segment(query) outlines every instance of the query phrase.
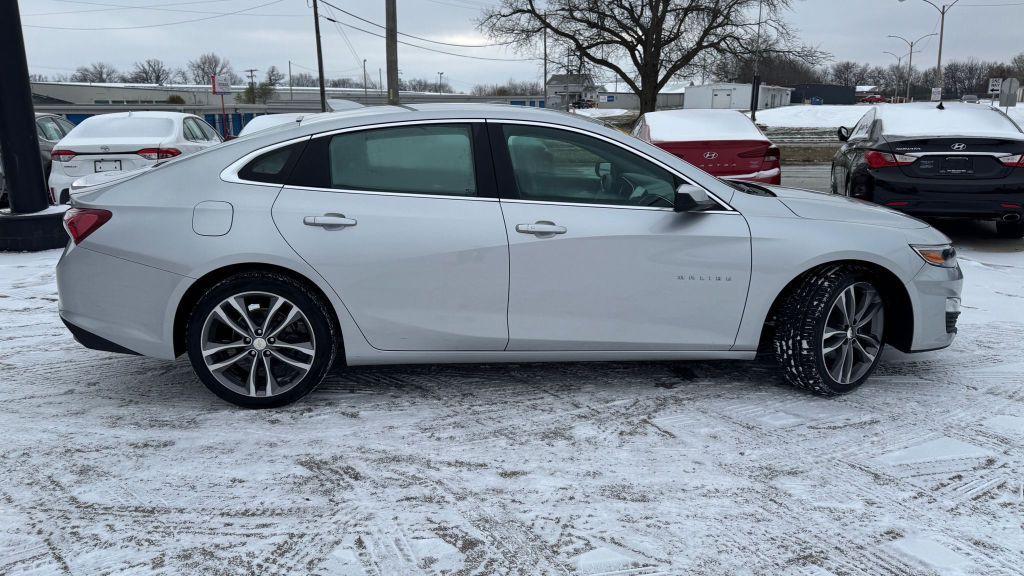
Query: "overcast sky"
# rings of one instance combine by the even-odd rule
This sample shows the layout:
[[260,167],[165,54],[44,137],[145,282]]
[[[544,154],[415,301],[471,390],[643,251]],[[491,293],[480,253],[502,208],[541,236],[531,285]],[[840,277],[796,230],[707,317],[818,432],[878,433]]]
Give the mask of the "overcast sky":
[[[127,71],[135,60],[156,57],[177,68],[201,53],[212,51],[230,59],[236,72],[256,67],[261,73],[271,64],[286,72],[289,59],[295,73],[312,70],[316,64],[311,11],[307,0],[186,0],[179,2],[144,0],[19,0],[31,72],[48,75],[73,72],[75,67],[101,60]],[[804,41],[832,54],[835,60],[850,59],[884,65],[894,60],[882,51],[906,53],[905,45],[885,36],[895,33],[913,39],[938,30],[938,12],[922,0],[794,0],[788,19]],[[1006,60],[1023,50],[1024,0],[962,0],[947,15],[944,60],[966,58]],[[475,84],[501,82],[509,78],[540,80],[540,67],[537,61],[479,60],[436,53],[400,45],[399,58],[402,77],[436,77],[440,70],[456,90],[467,90]],[[474,26],[481,9],[496,0],[398,0],[399,31],[456,45],[487,43]],[[379,67],[384,67],[384,40],[358,30],[325,22],[322,28],[327,76],[360,76],[363,58],[367,60],[368,73],[376,78]],[[333,4],[373,22],[384,23],[384,0],[330,0]],[[461,54],[488,58],[511,59],[524,57],[500,48],[455,48],[404,38],[408,42]],[[938,43],[936,37],[922,42],[922,52],[913,57],[924,66],[934,65]],[[379,34],[381,29],[334,11],[339,20]],[[217,17],[249,8],[247,13]]]

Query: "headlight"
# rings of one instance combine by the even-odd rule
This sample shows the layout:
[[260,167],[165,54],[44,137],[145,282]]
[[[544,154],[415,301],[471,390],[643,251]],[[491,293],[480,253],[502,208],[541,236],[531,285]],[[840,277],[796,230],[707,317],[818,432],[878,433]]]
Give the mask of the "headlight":
[[911,245],[911,247],[925,262],[934,266],[953,268],[957,266],[957,262],[956,251],[952,244],[944,244],[940,245]]

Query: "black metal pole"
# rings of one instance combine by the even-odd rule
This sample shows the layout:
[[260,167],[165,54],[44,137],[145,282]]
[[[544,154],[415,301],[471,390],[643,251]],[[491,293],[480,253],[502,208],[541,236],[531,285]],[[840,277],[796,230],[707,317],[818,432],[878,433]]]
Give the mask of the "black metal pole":
[[29,74],[17,0],[0,0],[0,80],[0,145],[11,210],[12,214],[27,214],[42,211],[50,205],[47,192],[35,123]]
[[400,105],[397,35],[397,11],[396,0],[386,0],[386,9],[385,20],[386,28],[385,32],[386,40],[386,68],[388,72],[388,105]]
[[321,109],[322,113],[327,111],[324,70],[322,51],[320,28],[318,6],[317,0],[313,0],[313,8],[315,28],[318,74],[318,78],[320,98]]

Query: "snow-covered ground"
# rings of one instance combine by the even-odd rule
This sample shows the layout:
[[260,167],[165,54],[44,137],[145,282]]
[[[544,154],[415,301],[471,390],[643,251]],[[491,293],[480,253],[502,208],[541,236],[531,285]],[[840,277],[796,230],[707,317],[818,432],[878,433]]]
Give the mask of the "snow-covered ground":
[[350,369],[292,408],[248,412],[226,405],[205,390],[183,359],[175,363],[89,351],[76,344],[58,320],[53,267],[60,253],[0,254],[0,574],[619,574],[851,574],[1021,574],[1024,556],[1024,243],[991,240],[980,226],[953,230],[961,245],[966,284],[960,335],[951,349],[909,356],[891,352],[867,386],[844,398],[822,399],[785,387],[771,364],[726,362],[382,367]]
[[768,127],[799,128],[826,128],[834,130],[840,126],[853,127],[870,108],[866,105],[792,105],[757,111],[757,124],[762,124]]

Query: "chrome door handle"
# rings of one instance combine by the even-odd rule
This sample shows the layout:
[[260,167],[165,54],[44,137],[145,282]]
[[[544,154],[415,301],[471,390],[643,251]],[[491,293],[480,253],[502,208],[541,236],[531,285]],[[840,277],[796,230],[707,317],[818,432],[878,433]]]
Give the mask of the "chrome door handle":
[[321,216],[307,216],[303,218],[303,223],[308,226],[315,226],[324,228],[328,230],[334,230],[357,225],[357,220],[346,217],[342,214],[329,213]]
[[538,237],[550,237],[555,235],[564,234],[568,231],[566,227],[557,225],[549,221],[539,221],[532,224],[518,224],[515,228],[517,232],[525,234],[532,234]]

